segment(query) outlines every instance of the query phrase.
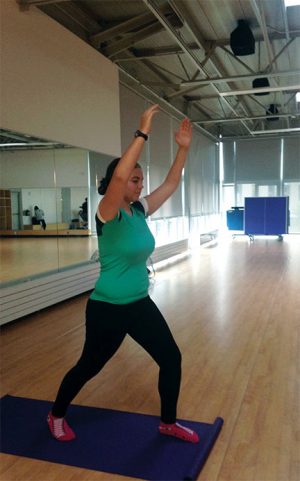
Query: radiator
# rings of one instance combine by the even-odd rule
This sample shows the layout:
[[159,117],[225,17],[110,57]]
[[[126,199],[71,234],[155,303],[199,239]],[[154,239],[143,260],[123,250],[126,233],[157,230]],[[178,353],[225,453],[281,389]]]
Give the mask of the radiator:
[[151,256],[151,260],[153,264],[180,254],[188,250],[188,239],[185,239],[157,247]]
[[99,274],[99,263],[93,263],[53,274],[6,287],[3,287],[0,292],[0,302],[1,314],[0,323],[1,325],[62,301],[93,289],[94,285]]

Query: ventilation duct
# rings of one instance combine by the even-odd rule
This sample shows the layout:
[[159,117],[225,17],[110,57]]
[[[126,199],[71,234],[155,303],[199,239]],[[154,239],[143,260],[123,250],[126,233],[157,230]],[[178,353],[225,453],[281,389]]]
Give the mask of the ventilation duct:
[[255,40],[251,30],[248,25],[248,22],[244,20],[238,20],[238,25],[236,29],[231,32],[230,39],[230,45],[234,55],[239,56],[243,56],[250,55],[255,53]]
[[[268,79],[268,78],[263,77],[265,78],[260,78],[254,79],[252,83],[252,87],[255,88],[269,87],[270,85]],[[269,95],[269,92],[265,91],[267,92],[259,92],[253,94],[259,96],[264,95]]]

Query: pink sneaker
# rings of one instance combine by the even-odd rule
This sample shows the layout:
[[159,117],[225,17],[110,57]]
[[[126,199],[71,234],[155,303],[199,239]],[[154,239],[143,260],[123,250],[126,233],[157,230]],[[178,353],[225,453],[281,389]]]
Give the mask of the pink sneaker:
[[47,421],[48,425],[51,433],[54,438],[60,441],[70,441],[76,438],[75,434],[68,424],[67,423],[64,418],[58,418],[53,416],[51,412],[48,414]]
[[159,426],[159,432],[162,434],[172,436],[188,442],[197,443],[199,442],[199,437],[197,433],[188,428],[183,426],[178,423],[170,424],[166,424],[162,422],[161,422]]

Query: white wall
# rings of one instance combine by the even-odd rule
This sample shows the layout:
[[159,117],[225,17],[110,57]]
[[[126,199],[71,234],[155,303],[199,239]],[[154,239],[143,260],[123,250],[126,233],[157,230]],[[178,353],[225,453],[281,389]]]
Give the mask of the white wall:
[[88,152],[81,149],[55,149],[54,154],[56,185],[58,187],[83,187],[88,188]]
[[115,156],[120,155],[120,126],[118,70],[115,65],[90,46],[33,6],[28,11],[21,11],[16,0],[1,0],[0,5],[2,18],[1,27],[1,128],[7,129],[104,153]]
[[26,150],[22,151],[14,151],[0,152],[0,169],[1,189],[22,188],[29,188],[34,187],[38,188],[55,187],[54,162],[54,150]]

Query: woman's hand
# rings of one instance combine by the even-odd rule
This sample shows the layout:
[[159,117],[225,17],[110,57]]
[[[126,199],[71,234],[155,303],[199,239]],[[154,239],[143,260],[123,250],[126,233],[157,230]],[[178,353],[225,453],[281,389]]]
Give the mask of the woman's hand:
[[180,122],[179,128],[175,135],[175,140],[178,146],[187,149],[189,149],[192,138],[192,126],[189,120],[189,119],[186,118]]
[[140,125],[139,129],[144,133],[147,134],[150,132],[152,123],[152,119],[155,113],[157,113],[160,109],[158,104],[156,104],[146,109],[148,110],[145,110],[141,117],[140,121]]

